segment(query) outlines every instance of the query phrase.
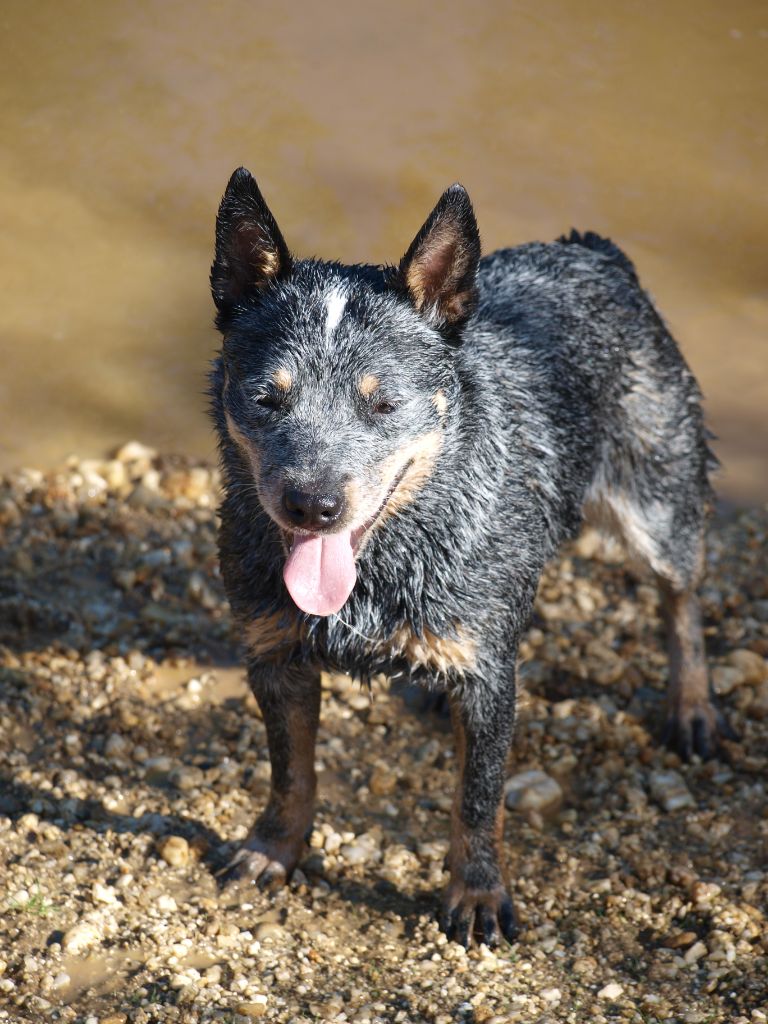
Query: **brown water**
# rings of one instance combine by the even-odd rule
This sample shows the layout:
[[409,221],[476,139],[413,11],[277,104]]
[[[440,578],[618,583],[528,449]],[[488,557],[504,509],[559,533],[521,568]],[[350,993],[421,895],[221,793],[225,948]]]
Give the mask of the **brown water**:
[[0,467],[49,464],[71,451],[97,455],[133,435],[154,446],[213,456],[202,394],[204,368],[215,347],[207,285],[215,206],[231,169],[243,162],[256,173],[292,249],[350,260],[397,260],[443,187],[458,178],[471,190],[486,247],[551,237],[574,225],[610,234],[631,252],[702,382],[725,469],[720,489],[736,501],[768,496],[768,6],[758,2],[566,2],[360,3],[182,2],[175,0],[5,2],[0,11],[0,254],[4,283],[0,319],[5,371],[0,380]]

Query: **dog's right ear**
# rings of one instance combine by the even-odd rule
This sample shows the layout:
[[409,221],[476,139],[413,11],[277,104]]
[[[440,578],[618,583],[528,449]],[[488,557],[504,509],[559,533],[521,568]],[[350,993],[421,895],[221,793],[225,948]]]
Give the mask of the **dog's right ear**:
[[450,331],[459,328],[474,309],[477,299],[476,277],[481,251],[479,232],[470,200],[466,191],[460,184],[455,184],[445,191],[401,261],[397,273],[398,283],[406,292],[415,308],[437,326]]
[[240,167],[232,174],[221,202],[217,216],[215,254],[210,276],[212,295],[220,315],[227,316],[235,305],[256,295],[273,281],[287,274],[291,270],[292,260],[282,235],[253,177],[247,169]]

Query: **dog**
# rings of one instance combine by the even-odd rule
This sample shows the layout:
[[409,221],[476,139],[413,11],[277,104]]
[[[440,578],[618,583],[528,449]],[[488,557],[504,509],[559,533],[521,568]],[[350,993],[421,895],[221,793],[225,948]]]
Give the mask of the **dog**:
[[272,774],[269,802],[224,873],[223,881],[280,885],[292,874],[312,824],[321,669],[362,677],[403,674],[448,697],[460,771],[453,806],[442,924],[449,937],[468,947],[474,936],[492,946],[517,934],[502,862],[503,786],[515,719],[516,658],[545,562],[588,520],[614,532],[657,578],[666,611],[670,666],[666,739],[683,757],[710,756],[730,729],[711,700],[696,587],[702,577],[712,458],[696,381],[626,256],[610,241],[590,232],[504,249],[481,258],[480,236],[468,194],[458,183],[446,190],[397,266],[348,265],[293,257],[252,175],[241,167],[231,176],[218,212],[211,284],[223,346],[211,374],[211,400],[225,483],[219,541],[222,578],[247,651],[247,675],[266,725]]

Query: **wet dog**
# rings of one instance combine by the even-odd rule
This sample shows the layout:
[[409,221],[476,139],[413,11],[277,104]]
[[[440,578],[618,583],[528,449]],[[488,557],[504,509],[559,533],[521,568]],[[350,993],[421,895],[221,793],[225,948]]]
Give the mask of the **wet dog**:
[[710,456],[696,382],[626,256],[611,242],[591,233],[497,251],[481,259],[479,233],[468,194],[457,184],[445,192],[397,266],[354,266],[293,258],[252,176],[242,168],[233,174],[219,208],[211,285],[224,346],[212,372],[211,395],[225,482],[220,535],[221,573],[247,649],[248,676],[266,725],[272,769],[270,800],[226,872],[227,879],[280,883],[292,873],[312,823],[315,789],[314,751],[320,706],[320,672],[325,669],[363,676],[404,673],[450,700],[459,774],[453,809],[443,923],[449,936],[467,945],[474,934],[490,945],[515,934],[515,919],[502,868],[502,791],[515,714],[515,664],[543,565],[586,519],[612,530],[656,574],[668,621],[670,672],[667,740],[684,755],[710,755],[727,726],[711,703],[696,588],[702,575]]

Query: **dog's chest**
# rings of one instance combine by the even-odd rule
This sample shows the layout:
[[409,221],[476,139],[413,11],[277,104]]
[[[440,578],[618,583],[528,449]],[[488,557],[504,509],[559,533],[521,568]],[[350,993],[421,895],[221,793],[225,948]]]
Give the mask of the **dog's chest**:
[[299,660],[316,661],[320,666],[344,671],[352,675],[395,674],[405,672],[417,677],[447,678],[466,675],[474,670],[477,664],[477,642],[469,630],[457,623],[445,629],[441,635],[425,627],[419,632],[407,622],[371,635],[340,618],[333,617],[327,622],[311,623],[289,608],[279,612],[255,617],[245,624],[245,640],[251,655],[260,660],[275,663],[294,663]]

